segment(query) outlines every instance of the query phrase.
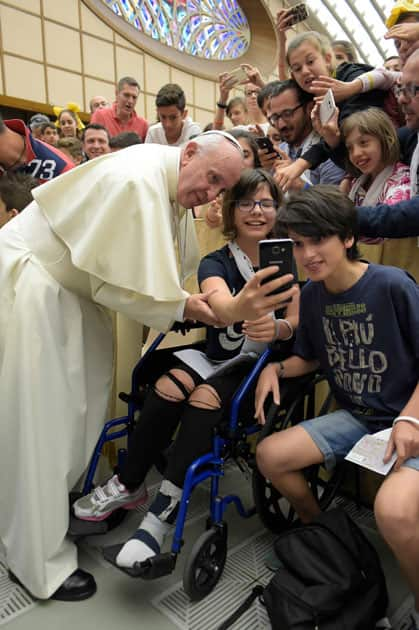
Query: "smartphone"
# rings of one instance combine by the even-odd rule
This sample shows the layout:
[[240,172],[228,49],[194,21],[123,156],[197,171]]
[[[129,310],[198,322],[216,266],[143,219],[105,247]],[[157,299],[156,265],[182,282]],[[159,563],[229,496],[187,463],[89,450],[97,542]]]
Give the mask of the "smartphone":
[[[261,269],[273,265],[279,266],[279,271],[268,277],[263,283],[265,283],[287,274],[294,274],[293,243],[292,239],[285,238],[283,239],[271,239],[259,241],[259,266]],[[271,295],[281,293],[291,288],[293,281],[268,294]],[[290,298],[287,302],[291,302]]]
[[300,3],[289,9],[290,16],[288,21],[288,25],[291,26],[301,22],[305,20],[309,17],[309,13],[307,8],[304,3]]
[[321,124],[323,125],[327,123],[333,115],[336,109],[336,106],[332,90],[328,89],[323,100],[320,105],[319,113]]
[[273,153],[277,155],[277,157],[281,159],[281,157],[277,151],[275,149],[271,140],[268,136],[263,136],[259,137],[255,137],[256,142],[259,148],[263,150],[268,150],[268,153]]
[[237,84],[243,81],[248,81],[248,76],[244,69],[240,67],[234,69],[228,73],[228,75],[226,78],[226,82],[230,85],[232,86]]

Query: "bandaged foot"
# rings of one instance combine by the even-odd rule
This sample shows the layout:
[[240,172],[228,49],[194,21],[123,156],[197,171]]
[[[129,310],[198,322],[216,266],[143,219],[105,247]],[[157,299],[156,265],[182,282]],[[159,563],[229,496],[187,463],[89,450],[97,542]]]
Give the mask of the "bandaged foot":
[[140,563],[159,553],[166,537],[176,519],[180,499],[182,494],[182,490],[167,480],[163,480],[159,493],[158,493],[141,525],[132,538],[125,543],[118,555],[116,559],[116,564],[121,567],[128,568],[132,568],[136,562]]

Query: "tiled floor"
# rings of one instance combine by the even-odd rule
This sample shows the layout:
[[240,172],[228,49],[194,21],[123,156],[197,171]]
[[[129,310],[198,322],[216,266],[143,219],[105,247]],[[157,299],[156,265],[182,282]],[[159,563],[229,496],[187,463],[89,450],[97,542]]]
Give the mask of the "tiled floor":
[[[183,630],[215,630],[226,617],[246,598],[255,582],[266,583],[271,575],[264,565],[264,558],[271,545],[272,536],[264,531],[256,517],[243,521],[231,506],[227,513],[229,533],[229,553],[223,575],[215,590],[203,601],[191,604],[182,589],[182,573],[184,562],[196,538],[204,531],[208,502],[208,490],[203,486],[195,490],[185,531],[185,544],[175,570],[171,575],[152,581],[130,578],[105,561],[101,552],[102,547],[126,540],[143,516],[143,512],[131,512],[121,526],[105,536],[92,537],[80,543],[80,566],[94,574],[98,585],[98,593],[88,601],[76,603],[49,602],[34,602],[10,583],[0,564],[0,626],[7,623],[7,630],[63,630],[86,629],[115,630],[115,628],[167,630],[177,628]],[[379,537],[370,513],[351,511],[379,550],[387,578],[391,604],[390,610],[396,630],[403,630],[403,620],[410,604],[406,586],[390,553]],[[237,630],[261,630],[269,627],[265,611],[256,602],[245,616],[233,626]],[[230,470],[222,486],[222,492],[238,492],[249,507],[252,501],[249,485],[238,470]],[[15,616],[11,607],[10,598],[16,606],[16,597],[19,605],[27,610]]]

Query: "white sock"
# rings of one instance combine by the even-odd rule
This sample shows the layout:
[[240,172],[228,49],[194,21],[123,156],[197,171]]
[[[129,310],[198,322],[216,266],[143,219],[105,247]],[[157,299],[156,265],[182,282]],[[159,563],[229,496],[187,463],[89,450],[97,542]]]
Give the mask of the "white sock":
[[118,555],[116,559],[116,564],[121,567],[132,568],[136,562],[142,562],[159,553],[166,536],[170,529],[171,525],[162,521],[153,514],[148,512],[142,523],[141,527],[132,538],[125,543]]
[[131,539],[126,542],[119,553],[116,559],[116,565],[127,568],[132,568],[136,562],[142,562],[155,555],[159,554],[166,536],[175,520],[177,512],[177,508],[183,490],[167,480],[163,480],[160,489],[140,527]]

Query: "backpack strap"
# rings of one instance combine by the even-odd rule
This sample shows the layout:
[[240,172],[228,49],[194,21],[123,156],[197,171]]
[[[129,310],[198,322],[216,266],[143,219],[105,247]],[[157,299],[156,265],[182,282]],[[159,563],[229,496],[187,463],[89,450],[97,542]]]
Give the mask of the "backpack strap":
[[264,589],[263,585],[256,585],[254,587],[249,595],[237,609],[221,624],[217,630],[226,630],[230,627],[249,609],[252,604],[254,600],[262,596]]

